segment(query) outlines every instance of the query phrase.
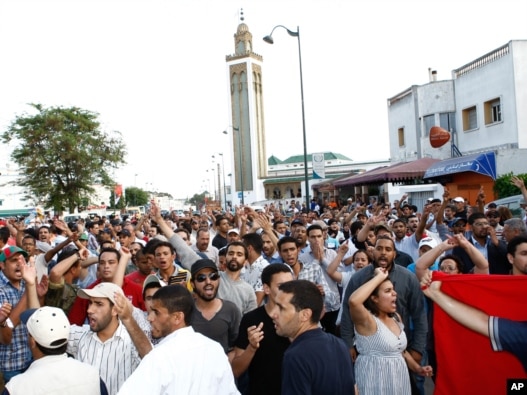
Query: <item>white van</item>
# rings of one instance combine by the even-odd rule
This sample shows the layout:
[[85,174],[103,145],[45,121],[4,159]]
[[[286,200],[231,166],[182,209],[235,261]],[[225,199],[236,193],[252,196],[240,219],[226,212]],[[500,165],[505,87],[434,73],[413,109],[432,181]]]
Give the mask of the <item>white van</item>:
[[488,208],[488,205],[493,202],[497,206],[503,206],[508,207],[514,217],[521,218],[523,217],[523,211],[521,207],[520,208],[520,203],[524,201],[523,194],[511,196],[505,198],[499,199],[489,203],[485,206],[485,212]]

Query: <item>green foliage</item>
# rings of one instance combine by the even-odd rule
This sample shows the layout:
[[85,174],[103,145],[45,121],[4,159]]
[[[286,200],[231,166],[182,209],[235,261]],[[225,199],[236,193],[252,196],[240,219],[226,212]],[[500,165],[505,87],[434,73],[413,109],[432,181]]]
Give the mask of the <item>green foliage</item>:
[[148,192],[136,187],[129,187],[125,189],[125,197],[127,206],[139,206],[146,205],[149,201],[149,196]]
[[115,201],[115,194],[112,192],[109,197],[109,207],[114,209],[118,209],[120,210],[125,208],[126,206],[125,199],[123,198],[119,199],[119,200],[116,206]]
[[187,204],[189,203],[192,205],[196,206],[196,207],[205,202],[205,196],[209,194],[208,191],[205,191],[199,194],[195,194],[190,198],[187,200]]
[[[511,179],[514,174],[512,173],[505,174],[497,178],[494,185],[494,191],[498,198],[499,199],[520,194],[521,192],[511,181]],[[523,180],[526,185],[527,183],[527,174],[523,173],[525,174],[521,174],[515,175],[519,178]]]
[[11,154],[11,158],[17,165],[23,177],[16,183],[26,189],[25,199],[40,203],[57,211],[62,211],[67,208],[71,212],[94,192],[92,185],[98,183],[110,187],[116,183],[110,177],[111,169],[125,163],[124,158],[126,152],[125,145],[117,131],[110,135],[102,131],[96,113],[74,107],[69,108],[53,107],[46,108],[40,104],[30,104],[37,114],[24,114],[17,117],[0,137],[1,142],[17,141],[18,145]]

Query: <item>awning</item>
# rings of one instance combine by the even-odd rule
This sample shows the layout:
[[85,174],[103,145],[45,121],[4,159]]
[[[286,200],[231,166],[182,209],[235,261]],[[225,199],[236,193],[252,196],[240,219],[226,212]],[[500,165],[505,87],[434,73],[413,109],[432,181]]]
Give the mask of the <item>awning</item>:
[[440,160],[431,158],[422,158],[414,161],[398,163],[390,166],[377,168],[370,171],[341,180],[335,182],[334,185],[339,187],[344,186],[358,185],[375,184],[380,184],[388,182],[402,182],[420,178],[422,178],[428,168]]
[[353,182],[352,182],[355,178],[369,174],[373,174],[373,173],[386,168],[389,166],[382,166],[364,172],[359,174],[352,174],[348,176],[334,181],[333,183],[335,187],[339,187],[344,186],[353,185]]
[[496,160],[494,152],[488,152],[484,153],[474,154],[443,160],[434,164],[427,169],[423,178],[432,178],[452,174],[464,172],[473,172],[488,176],[495,180],[497,176],[496,171]]
[[0,210],[0,218],[5,218],[19,216],[29,216],[30,212],[35,210],[33,209],[35,208],[19,208],[21,209],[16,209]]

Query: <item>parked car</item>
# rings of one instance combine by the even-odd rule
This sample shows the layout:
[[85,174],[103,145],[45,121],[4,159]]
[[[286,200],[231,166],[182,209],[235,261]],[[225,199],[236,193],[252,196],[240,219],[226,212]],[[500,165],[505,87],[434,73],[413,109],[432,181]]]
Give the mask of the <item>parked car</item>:
[[485,207],[485,212],[488,208],[488,205],[492,203],[496,204],[496,206],[503,206],[508,207],[514,217],[521,218],[523,217],[523,210],[520,206],[520,204],[524,204],[524,199],[522,194],[511,196],[505,198],[499,199],[488,203]]

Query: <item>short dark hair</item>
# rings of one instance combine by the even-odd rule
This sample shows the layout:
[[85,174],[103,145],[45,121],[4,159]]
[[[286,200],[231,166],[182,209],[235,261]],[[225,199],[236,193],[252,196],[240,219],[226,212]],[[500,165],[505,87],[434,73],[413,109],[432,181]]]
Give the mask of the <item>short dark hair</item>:
[[291,273],[291,270],[288,265],[279,263],[275,263],[277,264],[271,264],[265,267],[261,274],[261,279],[262,283],[267,285],[270,286],[271,284],[272,278],[275,274],[282,273]]
[[222,221],[225,220],[227,220],[229,222],[228,218],[227,218],[223,216],[220,216],[216,218],[215,222],[215,226],[220,226]]
[[307,229],[307,235],[309,236],[311,231],[314,230],[320,230],[322,233],[324,230],[321,226],[317,224],[312,224],[314,225],[310,225]]
[[320,320],[324,304],[324,298],[317,287],[313,282],[306,280],[294,280],[282,284],[279,286],[279,290],[288,294],[293,294],[290,303],[294,306],[296,311],[298,312],[304,309],[309,309],[312,311],[312,315],[310,319],[311,323],[317,324]]
[[158,244],[162,243],[162,240],[161,240],[157,238],[153,238],[148,241],[143,249],[145,254],[155,255],[155,250],[156,249]]
[[299,246],[298,241],[294,238],[290,236],[285,236],[280,239],[279,240],[277,244],[278,249],[280,252],[282,244],[290,243],[294,243],[298,248]]
[[196,238],[199,238],[200,234],[203,233],[209,233],[210,235],[210,231],[209,228],[201,227],[197,230],[196,234]]
[[377,236],[376,240],[376,244],[379,240],[387,240],[391,241],[393,246],[394,250],[396,250],[395,242],[394,242],[393,238],[385,234]]
[[451,254],[447,255],[445,255],[439,259],[438,266],[440,267],[442,262],[445,260],[449,259],[454,261],[459,272],[460,273],[466,273],[465,266],[463,262],[458,256]]
[[246,245],[241,241],[233,241],[227,245],[227,253],[231,246],[239,246],[243,247],[245,256],[245,258],[248,258],[248,250]]
[[263,246],[263,242],[261,237],[259,234],[255,233],[247,233],[243,235],[242,239],[243,243],[247,246],[251,246],[256,252],[256,253],[261,254]]
[[519,235],[510,240],[508,244],[507,245],[507,253],[512,255],[514,258],[518,245],[525,243],[527,243],[527,236],[525,235]]
[[0,238],[3,242],[5,244],[7,243],[10,236],[10,232],[8,228],[6,227],[0,227]]
[[65,353],[66,353],[67,348],[68,344],[67,342],[63,345],[59,347],[54,349],[45,347],[39,344],[35,338],[35,342],[37,346],[37,347],[42,353],[43,354],[47,356],[52,355],[61,355]]
[[183,312],[185,324],[190,326],[191,317],[194,307],[194,301],[192,296],[186,288],[179,285],[168,285],[163,287],[162,287],[156,291],[152,298],[154,300],[159,300],[163,306],[167,309],[170,314],[177,312]]
[[475,212],[468,217],[468,223],[471,225],[473,225],[476,220],[479,219],[486,219],[486,217],[484,213],[479,212]]
[[98,262],[100,262],[100,258],[104,252],[105,253],[108,252],[116,254],[118,262],[120,259],[121,255],[119,251],[117,249],[113,248],[105,248],[100,251]]
[[274,222],[273,225],[273,229],[277,230],[276,229],[279,224],[285,224],[285,222],[280,220],[278,220]]
[[190,232],[185,228],[176,228],[178,229],[174,230],[174,233],[185,233],[187,237],[190,237]]
[[173,255],[175,252],[174,246],[169,242],[167,241],[161,241],[160,243],[156,244],[154,249],[153,250],[154,255],[158,248],[163,247],[168,247]]
[[395,219],[392,223],[392,227],[397,223],[399,222],[405,225],[406,226],[407,226],[407,222],[402,218],[399,218]]

